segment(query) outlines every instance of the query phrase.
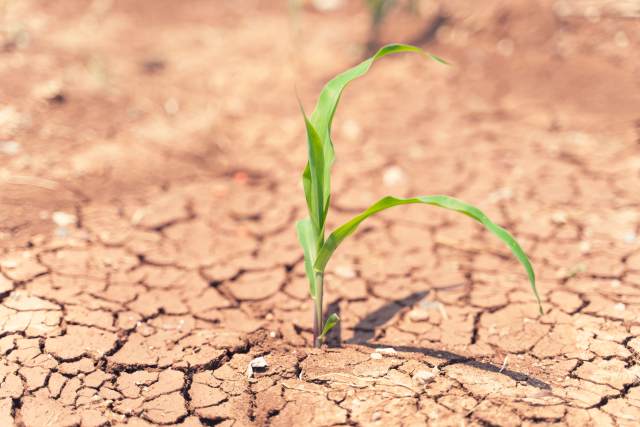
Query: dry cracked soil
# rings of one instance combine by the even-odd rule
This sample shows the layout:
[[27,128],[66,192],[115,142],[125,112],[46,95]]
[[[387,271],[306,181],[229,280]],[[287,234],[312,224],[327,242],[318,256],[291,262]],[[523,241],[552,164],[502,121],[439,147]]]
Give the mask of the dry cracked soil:
[[[299,16],[288,11],[285,1],[68,1],[24,0],[2,3],[0,77],[0,425],[25,427],[206,426],[637,426],[640,422],[640,71],[638,11],[633,2],[401,1],[385,18],[378,41],[415,43],[455,64],[449,68],[412,53],[385,58],[346,90],[332,129],[336,149],[329,229],[335,228],[382,196],[450,195],[472,203],[516,237],[533,262],[544,312],[542,316],[521,265],[495,238],[466,217],[425,206],[399,207],[370,219],[339,249],[327,268],[325,310],[342,318],[321,349],[312,349],[312,306],[293,222],[307,216],[300,178],[307,157],[303,123],[295,100],[294,83],[308,112],[326,81],[362,60],[370,20],[364,1],[305,1]],[[247,377],[248,365],[259,356],[267,363]]]

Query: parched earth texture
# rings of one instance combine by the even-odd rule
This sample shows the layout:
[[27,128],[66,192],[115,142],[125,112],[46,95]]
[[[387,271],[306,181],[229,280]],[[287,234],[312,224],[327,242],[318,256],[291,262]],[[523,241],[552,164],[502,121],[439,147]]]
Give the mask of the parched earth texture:
[[[347,87],[332,129],[336,149],[329,229],[335,228],[382,196],[445,194],[473,203],[515,236],[532,259],[544,312],[541,316],[522,267],[499,241],[465,216],[423,206],[399,207],[370,219],[342,245],[328,266],[325,295],[326,310],[342,318],[321,349],[312,349],[312,306],[293,222],[307,215],[300,178],[306,159],[304,127],[295,98],[294,84],[309,113],[324,83],[362,59],[370,20],[364,1],[345,1],[329,12],[306,1],[300,15],[290,14],[285,1],[68,1],[22,0],[3,4],[0,73],[0,425],[34,427],[83,426],[449,426],[637,426],[640,422],[640,132],[640,28],[632,2],[574,2],[424,1],[400,2],[383,23],[379,42],[413,42],[455,64],[449,68],[417,54],[400,54],[375,63],[370,73]],[[260,356],[268,364],[247,377],[249,363]]]

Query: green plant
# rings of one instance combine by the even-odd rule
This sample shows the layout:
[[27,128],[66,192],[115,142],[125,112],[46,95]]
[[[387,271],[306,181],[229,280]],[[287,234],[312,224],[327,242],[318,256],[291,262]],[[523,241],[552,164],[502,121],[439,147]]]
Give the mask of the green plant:
[[349,82],[367,72],[373,61],[390,53],[412,51],[422,53],[441,63],[447,64],[438,58],[415,47],[403,45],[389,45],[379,50],[376,55],[333,79],[323,88],[314,112],[308,120],[301,103],[300,107],[305,121],[308,151],[308,162],[302,176],[304,191],[309,214],[308,218],[297,222],[298,237],[304,251],[306,275],[310,284],[310,292],[315,301],[314,308],[314,342],[316,347],[320,347],[324,336],[340,319],[334,314],[328,320],[320,334],[323,316],[322,309],[324,272],[329,259],[342,241],[353,233],[366,218],[385,209],[396,206],[415,203],[429,204],[460,212],[479,222],[506,244],[525,268],[542,312],[540,300],[535,287],[535,275],[529,260],[516,241],[509,233],[492,222],[478,209],[462,201],[442,195],[404,199],[391,197],[385,197],[375,203],[364,212],[332,232],[325,241],[325,227],[330,198],[330,169],[336,154],[330,137],[332,123],[337,106],[344,89]]

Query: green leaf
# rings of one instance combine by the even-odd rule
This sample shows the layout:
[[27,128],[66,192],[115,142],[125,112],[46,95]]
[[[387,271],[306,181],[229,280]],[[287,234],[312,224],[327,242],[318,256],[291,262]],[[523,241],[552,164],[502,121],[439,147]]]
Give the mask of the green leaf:
[[[325,206],[329,205],[330,185],[330,172],[331,166],[335,158],[335,154],[332,142],[330,136],[332,123],[339,100],[344,89],[351,81],[367,72],[374,60],[375,60],[391,53],[412,51],[421,53],[437,61],[448,65],[446,62],[416,47],[397,44],[382,47],[376,55],[353,68],[339,75],[329,82],[323,89],[321,93],[315,109],[309,120],[316,131],[322,143],[324,154],[323,193]],[[323,223],[326,217],[326,209],[323,218]]]
[[310,219],[307,218],[296,222],[299,241],[303,249],[304,253],[305,269],[308,280],[310,284],[310,291],[312,298],[315,298],[316,293],[315,278],[315,274],[313,270],[313,265],[315,261],[317,252],[317,245],[314,239],[314,235]]
[[318,339],[322,339],[331,328],[337,324],[340,320],[336,313],[333,313],[326,322],[324,329],[322,333],[318,338]]
[[313,229],[316,240],[320,235],[320,231],[323,227],[325,212],[324,205],[325,199],[323,195],[324,175],[324,155],[322,143],[316,131],[307,118],[299,99],[298,99],[305,122],[306,126],[306,130],[308,151],[308,162],[303,174],[303,184],[310,217],[312,221]]
[[405,204],[420,203],[438,206],[459,212],[468,216],[482,224],[508,246],[516,257],[523,265],[527,271],[528,277],[539,303],[541,315],[543,313],[539,296],[536,289],[534,272],[528,258],[514,238],[506,231],[489,220],[480,210],[465,202],[446,196],[430,196],[405,199],[390,197],[385,197],[374,204],[365,211],[337,229],[330,235],[318,253],[314,266],[314,271],[323,272],[331,256],[342,241],[353,233],[364,220],[370,216],[385,209]]

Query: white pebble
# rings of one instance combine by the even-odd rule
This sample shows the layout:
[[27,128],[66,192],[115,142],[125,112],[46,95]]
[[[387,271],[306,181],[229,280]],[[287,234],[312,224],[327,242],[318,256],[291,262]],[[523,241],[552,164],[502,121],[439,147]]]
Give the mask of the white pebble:
[[0,153],[4,153],[10,155],[15,155],[19,154],[22,150],[22,144],[18,142],[14,141],[1,141],[0,144]]
[[334,11],[340,9],[343,5],[343,0],[312,0],[313,6],[318,10],[323,12],[328,11]]
[[59,227],[67,227],[77,222],[77,216],[61,211],[57,211],[52,214],[51,218],[54,223]]
[[372,359],[381,359],[383,358],[382,354],[378,353],[372,353],[371,356]]
[[586,254],[590,252],[592,247],[591,243],[587,241],[583,241],[579,243],[579,248],[582,253]]
[[393,355],[397,354],[397,352],[392,348],[379,348],[375,350],[378,353]]
[[391,166],[384,171],[383,176],[383,182],[384,186],[391,187],[401,185],[406,182],[406,176],[404,172],[400,167],[396,166]]
[[356,277],[356,273],[355,272],[351,267],[347,266],[337,266],[334,271],[335,275],[344,279],[352,279]]
[[432,373],[425,371],[418,371],[413,377],[413,382],[417,384],[422,386],[430,383],[434,381],[436,376]]
[[618,311],[624,311],[626,308],[625,304],[618,302],[614,307],[615,310]]
[[417,309],[412,309],[407,315],[408,318],[413,322],[423,322],[428,320],[430,315],[428,311],[427,310]]
[[552,218],[553,222],[557,223],[558,224],[562,224],[566,223],[568,219],[568,215],[566,213],[562,212],[558,212],[558,213],[553,214]]
[[636,233],[632,232],[628,232],[623,234],[622,239],[623,242],[628,244],[632,244],[636,242],[637,238],[637,237]]

